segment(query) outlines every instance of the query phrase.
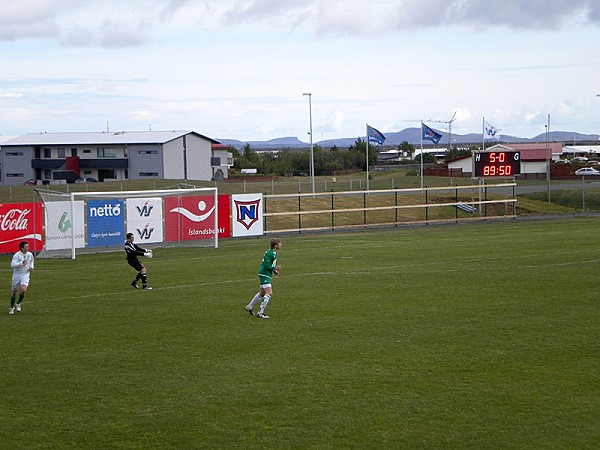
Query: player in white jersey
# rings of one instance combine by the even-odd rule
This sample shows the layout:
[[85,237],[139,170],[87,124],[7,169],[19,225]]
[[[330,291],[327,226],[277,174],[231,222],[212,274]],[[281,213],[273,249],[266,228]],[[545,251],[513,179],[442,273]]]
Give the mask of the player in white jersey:
[[[20,312],[21,310],[21,305],[28,287],[30,278],[30,274],[34,269],[34,258],[31,252],[29,252],[29,244],[25,241],[19,242],[19,251],[14,254],[11,263],[11,267],[13,270],[12,282],[11,305],[9,309],[9,314],[13,315],[15,311]],[[17,300],[17,294],[20,290],[19,296]]]

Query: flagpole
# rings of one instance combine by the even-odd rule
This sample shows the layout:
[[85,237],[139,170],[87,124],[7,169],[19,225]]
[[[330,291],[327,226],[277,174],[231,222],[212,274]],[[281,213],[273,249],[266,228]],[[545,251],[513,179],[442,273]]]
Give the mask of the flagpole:
[[482,151],[486,150],[485,149],[484,145],[485,143],[485,118],[483,115],[482,120]]
[[550,164],[551,156],[549,146],[550,121],[550,115],[549,113],[547,118],[546,133],[546,170],[548,190],[547,195],[548,193],[548,203],[551,203],[551,188],[550,175],[551,177]]
[[369,191],[369,142],[368,123],[366,123],[366,173],[367,179],[366,186],[366,190]]
[[421,120],[420,139],[421,152],[420,157],[420,180],[421,190],[423,190],[423,123]]

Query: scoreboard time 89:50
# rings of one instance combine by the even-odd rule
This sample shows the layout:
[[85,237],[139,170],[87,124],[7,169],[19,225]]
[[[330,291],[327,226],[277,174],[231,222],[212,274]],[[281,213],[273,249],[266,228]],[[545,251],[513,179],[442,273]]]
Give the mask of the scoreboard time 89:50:
[[482,152],[474,153],[473,159],[474,169],[474,177],[510,177],[520,174],[520,152],[510,151],[499,151],[495,152]]

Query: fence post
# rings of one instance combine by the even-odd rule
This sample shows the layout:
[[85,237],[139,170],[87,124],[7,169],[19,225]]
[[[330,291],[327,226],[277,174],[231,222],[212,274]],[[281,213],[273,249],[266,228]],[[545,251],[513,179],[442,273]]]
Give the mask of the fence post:
[[333,231],[334,229],[334,192],[332,188],[331,193],[331,225]]
[[366,228],[367,222],[366,202],[366,192],[363,191],[363,220],[364,228]]
[[428,189],[426,185],[425,187],[425,219],[426,225],[428,222]]
[[584,176],[581,177],[582,181],[582,210],[584,213],[586,209],[585,202],[585,189]]
[[455,189],[455,218],[457,223],[458,221],[458,206],[457,208],[458,200],[458,189]]
[[298,225],[299,233],[301,233],[301,200],[300,191],[298,194]]
[[[484,185],[484,201],[488,202],[487,201],[487,191],[488,193],[487,185]],[[487,217],[487,203],[485,203],[484,212],[484,217]]]
[[395,221],[396,223],[395,225],[397,228],[398,224],[398,192],[399,191],[395,190]]

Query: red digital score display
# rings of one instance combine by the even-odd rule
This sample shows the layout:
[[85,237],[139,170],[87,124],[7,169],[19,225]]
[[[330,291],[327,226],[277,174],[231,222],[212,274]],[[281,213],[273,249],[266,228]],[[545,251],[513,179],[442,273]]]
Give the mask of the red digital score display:
[[483,152],[474,154],[474,177],[511,177],[520,174],[520,152],[508,151],[500,151],[498,152]]

